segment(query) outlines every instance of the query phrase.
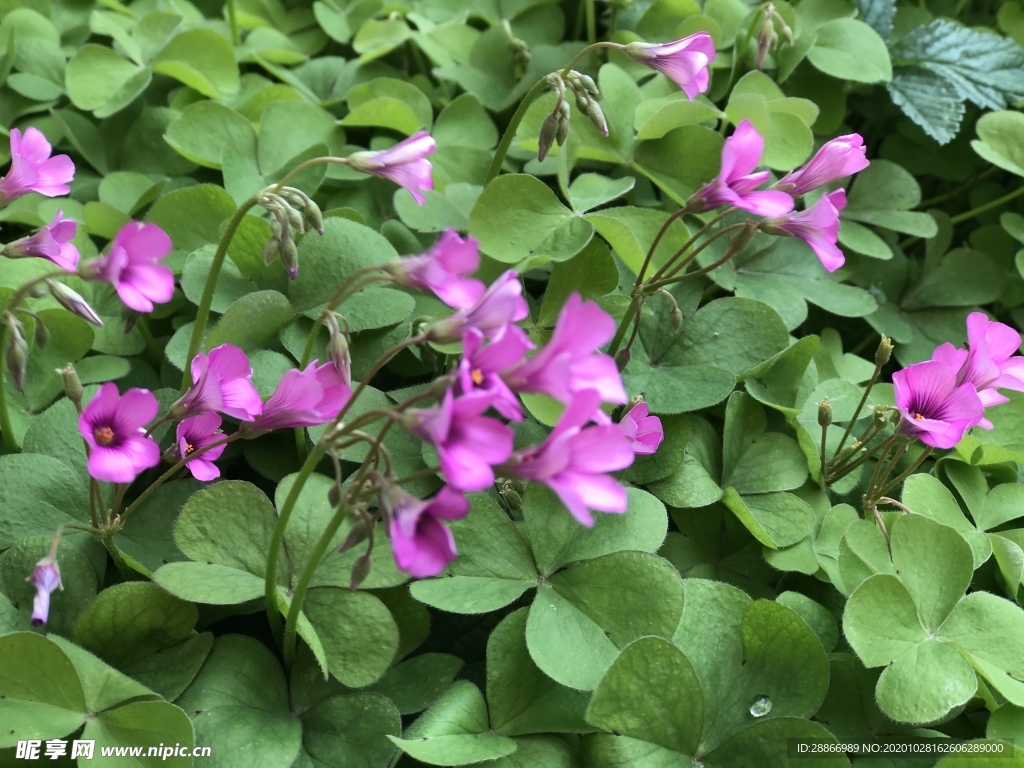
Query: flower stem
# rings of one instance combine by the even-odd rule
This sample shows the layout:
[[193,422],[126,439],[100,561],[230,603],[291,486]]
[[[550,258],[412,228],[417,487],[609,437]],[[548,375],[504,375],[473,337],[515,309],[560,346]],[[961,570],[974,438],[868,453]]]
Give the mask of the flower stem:
[[210,314],[210,310],[217,282],[230,243],[247,212],[258,203],[256,195],[243,202],[229,221],[216,250],[206,280],[197,313],[183,369],[183,378],[180,391],[183,395],[192,383],[190,369],[192,359],[199,353]]
[[950,222],[954,225],[1009,202],[1024,193],[1024,184],[1015,190],[997,199],[976,207],[970,210],[952,217]]
[[873,387],[877,380],[883,365],[876,363],[873,373],[866,387],[859,403],[852,417],[848,423],[843,435],[834,455],[837,456],[842,450],[851,432],[855,425]]
[[496,150],[486,177],[483,184],[485,186],[498,176],[504,163],[505,158],[519,126],[529,107],[532,103],[543,91],[547,86],[546,78],[541,78],[527,93],[517,108],[504,132]]
[[283,634],[283,650],[286,669],[290,668],[294,660],[296,645],[296,635],[297,623],[308,588],[316,569],[330,545],[331,541],[347,514],[346,506],[343,500],[338,506],[333,516],[318,540],[305,565],[294,590],[291,600]]
[[227,12],[230,28],[232,41],[234,46],[240,46],[241,40],[237,19],[235,0],[226,0]]
[[880,495],[886,495],[891,491],[897,487],[906,479],[926,460],[933,450],[932,446],[928,446],[906,471],[902,473],[894,480],[886,484],[879,492]]
[[625,311],[614,336],[609,345],[608,354],[614,356],[618,350],[631,321],[633,320],[635,316],[639,317],[640,297],[638,296],[634,298],[634,305]]
[[[661,266],[655,274],[652,279],[656,279],[660,277],[673,266],[673,262],[695,244],[700,237],[704,235],[716,224],[737,209],[730,207],[720,214],[714,217],[702,227],[679,249]],[[691,259],[687,259],[683,266]],[[696,252],[690,256],[696,255]],[[655,243],[657,245],[657,237]],[[712,238],[707,242],[711,242]]]
[[281,508],[268,550],[265,580],[265,608],[272,631],[275,636],[281,637],[281,620],[276,607],[277,569],[279,555],[288,522],[303,487],[324,454],[324,449],[318,444],[309,455],[300,470]]
[[595,0],[584,0],[585,6],[587,34],[587,42],[593,45],[596,41],[596,23]]
[[[0,431],[5,449],[7,453],[17,453],[21,450],[14,436],[7,405],[5,378],[6,365],[0,371]],[[6,323],[0,327],[0,352],[5,351],[8,343],[8,333]]]

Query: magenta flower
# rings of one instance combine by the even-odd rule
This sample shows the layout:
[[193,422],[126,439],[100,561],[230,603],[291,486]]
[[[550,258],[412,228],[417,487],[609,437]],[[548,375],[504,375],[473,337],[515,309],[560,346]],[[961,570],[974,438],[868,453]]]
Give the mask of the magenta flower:
[[522,286],[515,271],[509,270],[497,278],[474,304],[436,323],[429,331],[431,340],[441,342],[458,341],[466,329],[474,328],[482,332],[485,337],[492,338],[508,324],[524,319],[529,313],[528,305],[522,295]]
[[485,346],[483,333],[475,328],[468,329],[463,338],[463,356],[459,363],[456,393],[464,398],[483,397],[505,418],[518,421],[522,419],[522,410],[518,399],[502,377],[502,373],[512,368],[523,359],[527,351],[535,347],[518,325],[507,324],[498,332],[490,343]]
[[68,183],[74,178],[75,166],[67,155],[51,156],[52,147],[41,131],[33,127],[28,127],[23,136],[19,129],[12,129],[10,133],[11,166],[8,174],[0,179],[0,204],[30,192],[35,192],[47,197],[55,197],[68,194],[70,190]]
[[803,239],[818,257],[824,267],[831,273],[845,264],[845,256],[836,244],[840,225],[839,214],[847,205],[845,190],[839,189],[822,197],[809,208],[799,212],[793,212],[779,218],[767,219],[762,224],[765,231],[780,230],[775,234],[785,234]]
[[363,172],[385,178],[407,189],[421,206],[426,199],[422,192],[433,188],[431,163],[425,158],[434,152],[436,147],[434,139],[425,131],[421,131],[388,149],[379,151],[363,151],[354,153],[347,158],[349,166]]
[[390,519],[389,531],[396,563],[401,570],[417,578],[424,578],[438,575],[457,555],[454,538],[443,520],[460,519],[469,512],[469,504],[464,496],[445,485],[433,499],[419,500],[409,495],[399,487],[389,483],[382,488],[381,498]]
[[772,187],[786,192],[794,197],[798,197],[831,182],[858,172],[868,167],[869,162],[866,158],[866,149],[860,134],[853,133],[835,138],[822,146],[811,160],[803,167],[791,172]]
[[484,490],[494,482],[493,465],[501,464],[511,456],[514,435],[509,427],[494,419],[482,415],[490,405],[489,399],[480,397],[455,398],[450,389],[438,407],[407,412],[406,427],[415,434],[436,447],[441,469],[451,487],[461,491],[472,492]]
[[714,59],[716,54],[713,39],[706,33],[700,32],[677,41],[660,44],[633,42],[626,44],[623,49],[627,55],[657,70],[676,83],[684,92],[691,101],[699,94],[708,90],[709,79],[708,66]]
[[174,276],[169,268],[156,262],[171,253],[173,246],[167,234],[157,224],[132,221],[122,227],[113,240],[108,254],[86,264],[82,271],[83,278],[111,283],[126,306],[140,312],[152,312],[155,303],[165,303],[172,298],[174,290]]
[[586,390],[576,395],[547,439],[540,446],[516,452],[502,470],[505,474],[525,480],[544,483],[556,493],[574,517],[588,528],[594,523],[590,509],[621,514],[627,510],[627,491],[608,472],[624,469],[632,464],[634,457],[633,445],[620,426],[611,424],[584,427],[598,408],[602,396],[595,390]]
[[36,564],[31,575],[27,580],[37,589],[33,601],[33,611],[31,615],[31,625],[36,626],[47,624],[50,605],[50,596],[58,588],[63,589],[58,563],[51,557],[45,557]]
[[64,220],[62,211],[58,210],[52,221],[38,230],[35,234],[8,244],[3,250],[4,255],[15,258],[35,256],[45,258],[69,272],[74,272],[80,257],[77,248],[70,242],[76,233],[77,223],[73,220]]
[[485,292],[485,286],[481,281],[465,277],[478,269],[480,259],[477,240],[471,237],[461,238],[457,231],[450,229],[443,232],[428,252],[421,255],[408,257],[384,266],[399,285],[431,291],[446,304],[455,309],[467,309],[477,302]]
[[285,373],[273,394],[263,406],[262,412],[251,424],[251,431],[267,431],[277,429],[316,426],[325,423],[336,417],[351,395],[350,386],[342,380],[334,366],[329,363],[318,365],[319,361],[314,359],[305,369],[292,369]]
[[983,405],[973,385],[969,383],[958,383],[956,370],[938,359],[911,365],[893,374],[896,405],[902,417],[899,428],[901,434],[918,438],[929,446],[945,449],[954,447],[963,437],[966,431],[980,422],[983,416]]
[[220,476],[220,470],[214,463],[223,453],[226,448],[225,444],[212,448],[193,458],[188,458],[206,446],[223,439],[223,433],[221,429],[222,420],[216,413],[208,412],[186,419],[178,424],[176,429],[177,445],[180,457],[186,461],[186,467],[196,480],[205,481],[213,480]]
[[764,139],[749,120],[743,120],[723,145],[720,172],[716,178],[696,192],[688,203],[688,207],[695,212],[715,208],[721,205],[730,205],[761,216],[780,216],[792,210],[794,201],[789,194],[775,190],[753,191],[769,177],[769,171],[754,173],[762,158],[764,147]]
[[604,402],[625,403],[627,398],[617,366],[611,357],[596,351],[613,337],[615,332],[615,321],[594,302],[584,302],[579,294],[574,293],[568,299],[561,312],[550,340],[541,350],[504,376],[506,382],[516,391],[544,393],[564,403],[569,403],[577,393],[586,390],[596,390]]
[[653,454],[660,445],[664,438],[664,433],[661,421],[657,416],[649,415],[649,408],[646,402],[639,402],[624,415],[619,423],[623,433],[630,442],[633,452],[639,455]]
[[[1001,388],[1024,392],[1024,356],[1015,355],[1021,344],[1021,335],[1011,327],[1001,323],[992,321],[982,312],[973,312],[967,318],[968,341],[966,349],[959,349],[950,343],[941,344],[934,352],[931,359],[944,362],[958,372],[958,383],[968,383],[974,386],[983,405],[987,407],[1005,403],[1010,400],[997,390]],[[993,424],[984,417],[979,425],[990,430]]]
[[152,438],[146,436],[144,427],[157,415],[158,401],[149,390],[133,388],[120,397],[115,383],[109,382],[102,386],[97,394],[85,408],[79,419],[80,431],[89,449],[88,470],[91,476],[99,480],[116,483],[131,483],[141,471],[159,464],[161,456],[159,446]]
[[177,418],[184,418],[212,411],[217,411],[244,421],[251,421],[262,412],[263,403],[251,381],[252,369],[245,353],[233,344],[223,344],[210,351],[209,355],[202,353],[196,354],[191,363],[191,373],[193,385],[185,395],[171,407],[171,413]]

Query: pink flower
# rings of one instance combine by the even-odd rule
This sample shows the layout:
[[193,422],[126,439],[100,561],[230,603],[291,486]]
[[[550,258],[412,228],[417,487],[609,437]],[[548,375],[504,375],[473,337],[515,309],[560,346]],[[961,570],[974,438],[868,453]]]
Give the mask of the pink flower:
[[221,428],[222,420],[216,413],[207,412],[200,415],[185,419],[177,425],[176,433],[179,456],[187,461],[186,467],[196,480],[205,481],[213,480],[220,476],[220,470],[214,463],[223,453],[226,447],[224,444],[210,449],[194,458],[188,458],[201,449],[224,438]]
[[390,519],[389,531],[396,563],[400,569],[417,578],[424,578],[438,575],[458,555],[451,532],[442,520],[460,519],[469,512],[469,504],[465,497],[445,485],[433,499],[419,500],[409,495],[398,486],[388,483],[382,487],[381,499]]
[[625,45],[623,50],[627,55],[659,71],[678,85],[691,101],[699,94],[708,90],[709,78],[708,67],[715,57],[715,47],[711,36],[703,31],[676,41],[660,44],[653,44],[641,42],[632,42]]
[[[569,403],[577,393],[588,389],[597,391],[604,402],[625,403],[627,398],[617,366],[612,358],[596,351],[615,335],[615,321],[594,302],[584,302],[579,294],[574,293],[568,299],[561,312],[550,340],[546,346],[519,366],[504,375],[505,380],[515,391],[544,393],[563,403]],[[598,417],[607,419],[601,411]]]
[[799,212],[793,212],[779,218],[767,219],[763,222],[764,231],[780,230],[779,234],[785,234],[801,238],[810,246],[828,272],[833,272],[845,264],[845,256],[836,244],[840,226],[839,213],[847,206],[846,195],[842,188],[822,197],[809,208]]
[[285,373],[273,394],[263,406],[262,412],[251,424],[251,431],[267,431],[276,429],[315,426],[325,423],[336,417],[351,395],[350,386],[342,380],[334,366],[329,363],[318,365],[319,360],[314,360],[304,370],[292,369]]
[[722,151],[720,172],[716,178],[696,192],[689,202],[689,207],[697,212],[714,208],[723,205],[729,205],[763,216],[780,216],[792,210],[794,202],[789,194],[776,190],[754,191],[756,187],[763,183],[770,175],[768,171],[753,173],[763,157],[764,139],[749,120],[743,120],[732,135],[725,141]]
[[[967,318],[968,341],[966,349],[959,349],[950,343],[941,344],[934,352],[931,359],[944,362],[958,372],[957,382],[973,384],[984,407],[1006,403],[1010,400],[997,390],[1001,388],[1024,392],[1024,357],[1014,354],[1021,346],[1021,335],[1011,327],[1001,323],[992,321],[982,312],[973,312]],[[984,417],[979,425],[990,430],[993,424]]]
[[954,447],[963,437],[966,431],[980,422],[983,414],[983,405],[973,385],[969,383],[958,383],[956,370],[938,359],[909,366],[893,374],[896,406],[903,417],[898,430],[905,435],[918,438],[929,446],[945,449]]
[[31,615],[31,625],[40,626],[47,623],[50,604],[50,596],[58,588],[63,589],[58,563],[50,557],[45,557],[36,564],[31,575],[27,580],[37,589],[33,602],[33,611]]
[[557,494],[573,516],[588,528],[594,524],[590,509],[621,514],[627,510],[627,498],[625,490],[615,479],[605,473],[623,469],[631,465],[634,459],[634,451],[630,440],[619,425],[600,425],[583,428],[598,408],[601,398],[597,391],[586,390],[576,395],[545,442],[538,447],[516,452],[502,469],[503,473],[525,480],[544,483]]
[[866,149],[860,134],[853,133],[835,138],[822,146],[811,160],[803,167],[791,172],[772,187],[786,192],[794,197],[798,197],[831,182],[858,172],[868,167],[869,162],[866,158]]
[[3,250],[4,255],[15,258],[36,256],[45,258],[69,272],[73,272],[80,258],[77,248],[70,242],[76,233],[77,223],[73,220],[64,220],[62,211],[58,210],[52,221],[30,236],[8,244]]
[[505,418],[518,421],[522,419],[522,410],[518,399],[503,379],[501,374],[520,362],[528,350],[534,347],[524,332],[517,326],[509,324],[501,329],[489,344],[483,345],[484,337],[482,332],[474,328],[466,331],[463,338],[463,356],[459,363],[456,393],[463,397],[483,397]]
[[468,492],[481,491],[494,483],[494,473],[492,467],[507,460],[512,452],[513,432],[509,427],[494,419],[482,415],[491,404],[488,398],[455,398],[450,389],[445,395],[441,405],[433,408],[408,412],[406,422],[408,429],[437,448],[440,467],[448,482],[455,489]]
[[657,450],[664,438],[664,433],[661,421],[658,417],[649,415],[649,408],[646,402],[639,402],[623,416],[619,424],[624,434],[631,444],[633,452],[640,455],[652,454]]
[[50,157],[52,148],[41,131],[33,127],[28,127],[23,136],[19,129],[12,129],[10,133],[11,166],[7,175],[0,179],[0,204],[30,192],[35,192],[47,197],[55,197],[68,194],[70,190],[68,183],[74,178],[75,166],[67,154]]
[[210,351],[209,355],[202,353],[196,354],[191,363],[192,388],[170,409],[175,418],[184,418],[212,411],[217,411],[244,421],[251,421],[262,412],[263,403],[251,381],[252,369],[245,353],[233,344],[223,344]]
[[449,229],[442,233],[430,250],[421,255],[408,257],[384,266],[399,285],[431,291],[446,304],[455,309],[467,309],[478,301],[485,292],[485,286],[481,281],[464,277],[476,271],[480,260],[477,240],[471,237],[462,239],[456,230]]
[[425,131],[421,131],[386,150],[355,152],[347,158],[349,166],[357,170],[387,179],[407,189],[420,205],[426,200],[423,191],[433,189],[433,182],[431,176],[432,168],[430,162],[425,158],[435,151],[435,140]]
[[173,246],[167,234],[157,224],[132,221],[122,227],[113,240],[108,254],[90,262],[83,267],[83,278],[111,283],[126,306],[140,312],[152,312],[155,303],[165,303],[172,298],[174,290],[174,276],[169,268],[156,262],[171,253]]
[[438,322],[428,331],[432,341],[447,342],[459,340],[466,329],[474,328],[482,332],[485,337],[492,338],[508,324],[524,319],[529,313],[528,305],[522,295],[522,286],[515,271],[509,270],[498,277],[472,306],[462,309],[449,317]]
[[97,394],[85,408],[79,419],[80,431],[89,447],[88,470],[91,476],[99,480],[116,483],[131,483],[141,471],[159,464],[161,456],[157,443],[145,434],[144,428],[158,413],[158,401],[149,390],[133,388],[120,397],[115,383],[109,382],[102,386]]

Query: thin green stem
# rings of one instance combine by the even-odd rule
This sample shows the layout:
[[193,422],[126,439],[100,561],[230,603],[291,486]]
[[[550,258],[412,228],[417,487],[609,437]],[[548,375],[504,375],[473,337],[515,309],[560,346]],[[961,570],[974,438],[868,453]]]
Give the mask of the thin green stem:
[[276,637],[281,637],[282,626],[276,603],[277,571],[280,550],[288,522],[303,487],[324,454],[324,449],[318,444],[309,455],[300,470],[279,513],[268,551],[265,579],[265,608],[272,631]]
[[893,462],[899,454],[899,447],[893,456],[889,458],[888,454],[891,448],[898,443],[897,436],[894,435],[882,443],[883,449],[877,460],[874,470],[868,484],[868,490],[866,496],[870,498],[881,476],[887,477]]
[[829,424],[822,424],[821,439],[819,463],[820,469],[821,486],[825,487],[826,447],[827,436]]
[[852,417],[848,423],[838,447],[836,451],[836,456],[841,452],[867,400],[871,390],[876,382],[883,366],[876,363],[873,373],[866,387],[859,403]]
[[737,248],[730,246],[724,256],[706,267],[688,273],[684,273],[677,278],[676,276],[683,270],[705,249],[716,240],[728,232],[749,226],[749,221],[724,227],[697,247],[670,270],[662,279],[650,283],[651,288],[661,287],[684,279],[688,279],[710,273],[728,261],[738,252]]
[[[668,215],[665,221],[659,229],[646,254],[645,259],[637,276],[635,283],[636,288],[642,283],[655,252],[662,239],[667,232],[672,223],[686,214],[687,210],[685,206]],[[699,233],[683,247],[684,249],[690,246]]]
[[[18,453],[20,449],[13,433],[13,429],[8,411],[5,380],[6,365],[0,371],[0,431],[5,449],[7,453]],[[5,322],[0,329],[0,352],[6,350],[8,339],[7,326]]]
[[932,446],[928,446],[906,471],[902,473],[894,480],[883,486],[879,492],[880,495],[886,495],[895,488],[897,487],[913,473],[929,456],[933,450]]
[[700,228],[694,235],[663,264],[655,274],[654,279],[658,278],[668,269],[672,266],[672,262],[696,243],[698,239],[704,235],[716,224],[737,209],[730,207],[720,214],[717,215]]
[[499,175],[504,162],[505,158],[521,122],[533,101],[542,93],[547,86],[546,78],[541,78],[526,94],[513,115],[497,147],[489,169],[484,181],[484,187]]
[[639,309],[640,301],[640,296],[634,297],[634,305],[637,309],[632,308],[627,308],[612,340],[609,345],[608,354],[614,356],[617,351],[634,316],[634,312]]
[[226,0],[228,18],[233,45],[237,46],[241,45],[241,38],[237,18],[237,14],[235,4],[236,0]]
[[970,210],[952,217],[950,222],[954,225],[992,209],[1000,206],[1024,194],[1024,184],[1022,186],[1011,192],[997,199],[976,207]]
[[584,0],[585,6],[587,34],[587,40],[590,45],[594,44],[597,38],[596,29],[596,21],[595,0]]
[[207,276],[197,313],[183,369],[183,377],[180,391],[183,395],[191,385],[191,361],[200,350],[209,318],[211,306],[218,278],[231,241],[246,214],[258,203],[258,197],[254,195],[241,204],[229,221],[216,250]]
[[869,451],[867,451],[855,461],[831,472],[829,476],[829,485],[848,474],[862,465],[873,457],[877,451],[882,450],[883,457],[893,443],[895,436],[893,436],[877,445]]

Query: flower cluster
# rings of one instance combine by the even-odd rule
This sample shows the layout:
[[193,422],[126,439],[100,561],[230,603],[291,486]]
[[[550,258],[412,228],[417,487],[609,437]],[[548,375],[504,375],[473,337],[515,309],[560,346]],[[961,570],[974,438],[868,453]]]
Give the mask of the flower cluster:
[[983,414],[986,408],[1009,401],[998,389],[1024,391],[1024,356],[1016,355],[1021,343],[1021,335],[1009,326],[991,320],[982,312],[974,312],[967,317],[967,345],[963,350],[950,343],[941,344],[934,352],[931,360],[906,367],[893,375],[896,405],[901,416],[899,430],[906,436],[919,439],[928,446],[945,449],[954,447],[963,437],[967,430],[975,426],[993,427]]
[[769,177],[769,171],[754,172],[761,163],[764,150],[764,139],[750,121],[744,119],[723,145],[720,170],[717,177],[697,191],[687,202],[687,211],[700,212],[726,205],[765,217],[759,228],[774,235],[800,237],[811,247],[827,270],[834,271],[843,265],[845,257],[836,245],[840,223],[839,214],[846,206],[845,192],[841,189],[825,195],[812,205],[801,211],[794,212],[794,199],[844,177],[863,170],[868,164],[862,138],[857,134],[842,136],[827,142],[804,167],[790,173],[768,189],[758,189]]

